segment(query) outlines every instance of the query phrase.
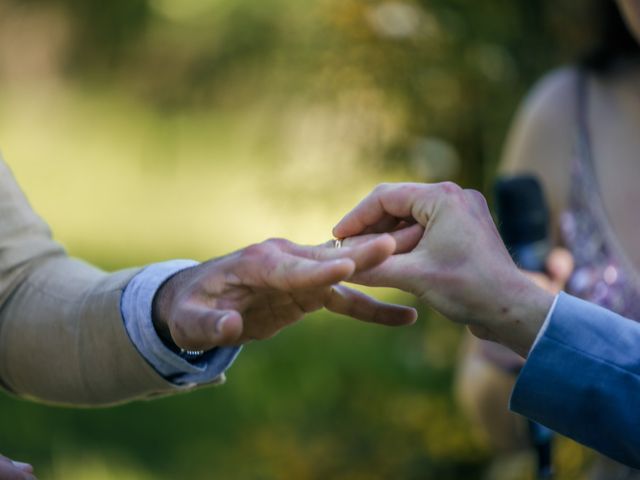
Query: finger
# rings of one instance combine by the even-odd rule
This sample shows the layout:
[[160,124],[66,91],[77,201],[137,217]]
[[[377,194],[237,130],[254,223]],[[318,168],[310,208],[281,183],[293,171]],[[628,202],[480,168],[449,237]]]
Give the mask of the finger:
[[392,216],[382,217],[382,219],[376,223],[365,228],[362,233],[365,234],[386,233],[395,230],[397,227],[403,220]]
[[176,317],[171,321],[171,336],[178,347],[188,350],[208,350],[215,347],[232,345],[236,344],[243,331],[243,321],[241,316],[236,310],[218,310],[199,303],[191,303],[182,307]]
[[333,234],[338,238],[344,238],[360,234],[368,228],[381,222],[387,222],[388,217],[402,219],[410,217],[425,226],[430,212],[433,208],[438,197],[438,193],[442,194],[455,189],[462,191],[460,188],[451,183],[437,184],[432,185],[411,183],[401,183],[397,184],[386,184],[379,186],[342,219],[333,229]]
[[[411,225],[407,225],[403,228],[390,233],[396,243],[396,247],[393,254],[400,254],[412,251],[417,245],[424,235],[424,227],[419,224],[415,223]],[[374,235],[360,235],[358,236],[346,238],[342,240],[342,245],[348,247],[360,244],[366,241]]]
[[412,225],[416,224],[416,220],[411,217],[407,217],[399,222],[397,226],[395,227],[394,231],[401,230],[405,228],[411,227]]
[[318,246],[302,246],[292,245],[290,252],[295,255],[320,261],[342,259],[350,259],[354,262],[356,271],[368,269],[383,262],[387,258],[395,252],[396,248],[396,241],[390,234],[375,234],[373,235],[367,235],[357,240],[345,242],[341,248],[334,248],[334,241]]
[[349,280],[350,282],[366,286],[377,287],[388,287],[397,288],[415,294],[414,289],[415,278],[425,275],[419,271],[420,268],[410,254],[400,254],[391,257],[381,264],[371,269],[354,274]]
[[[313,258],[325,259],[339,257],[340,253],[335,251],[351,247],[359,246],[385,235],[391,236],[396,241],[396,247],[392,254],[404,253],[413,249],[421,238],[425,228],[418,224],[409,224],[402,222],[403,228],[399,228],[391,232],[384,234],[364,234],[341,239],[341,248],[336,249],[336,239],[330,240],[320,245],[312,247],[302,246],[297,246],[298,248],[290,252],[302,256],[309,256]],[[318,246],[323,250],[317,250]]]
[[574,260],[572,255],[566,248],[557,247],[552,250],[547,259],[546,264],[546,270],[554,284],[557,285],[558,289],[563,289],[570,277],[574,269]]
[[380,233],[388,233],[405,228],[416,223],[416,220],[411,217],[406,217],[403,219],[398,218],[389,216],[390,217],[385,217],[380,221],[373,225],[367,227],[363,232],[363,234]]
[[263,280],[266,286],[283,291],[290,291],[328,286],[338,283],[348,278],[354,273],[356,266],[352,258],[343,258],[324,260],[319,261],[283,252],[279,253],[268,260],[270,264],[276,264],[271,267],[267,264],[260,266]]
[[358,320],[390,326],[401,326],[413,324],[417,318],[417,313],[415,309],[409,307],[381,302],[361,292],[347,287],[343,285],[332,287],[325,304],[325,308],[333,312],[349,316]]
[[356,266],[356,272],[369,269],[381,263],[392,255],[396,249],[396,243],[394,238],[390,235],[386,234],[382,234],[371,240],[358,246],[356,245],[350,247],[348,246],[341,249],[333,249],[338,251],[343,250],[343,253],[347,253],[348,257],[352,259]]
[[396,249],[395,254],[401,254],[411,252],[419,243],[423,237],[426,229],[419,223],[415,223],[411,225],[408,224],[400,230],[395,231],[392,235],[396,241]]

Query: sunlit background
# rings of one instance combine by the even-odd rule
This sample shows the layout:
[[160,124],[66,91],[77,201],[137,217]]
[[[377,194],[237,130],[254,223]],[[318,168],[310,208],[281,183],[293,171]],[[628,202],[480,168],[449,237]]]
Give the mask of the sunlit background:
[[[489,188],[508,124],[522,96],[539,76],[552,67],[574,60],[590,46],[590,16],[586,3],[567,0],[109,0],[0,0],[0,149],[33,204],[71,253],[109,270],[177,257],[203,260],[274,235],[305,243],[328,240],[333,223],[373,186],[382,181],[454,179],[468,187]],[[411,479],[532,479],[533,468],[485,474],[491,455],[460,413],[451,390],[461,329],[422,309],[420,322],[411,328],[390,331],[321,312],[269,341],[247,346],[228,376],[227,385],[182,396],[102,410],[80,410],[46,407],[0,395],[0,453],[34,464],[40,479],[66,480],[215,478],[219,479],[348,480]],[[558,463],[562,479],[575,479],[589,455],[570,441],[561,441]],[[386,291],[379,294],[408,303],[412,299]]]

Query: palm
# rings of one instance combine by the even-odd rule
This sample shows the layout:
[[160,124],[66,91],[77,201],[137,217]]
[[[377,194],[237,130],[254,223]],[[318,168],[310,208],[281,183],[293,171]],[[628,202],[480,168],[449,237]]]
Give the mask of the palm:
[[305,314],[324,308],[325,300],[330,294],[330,288],[321,288],[288,292],[283,292],[269,288],[260,289],[241,287],[236,301],[229,302],[228,307],[241,313],[244,321],[244,329],[238,342],[243,343],[251,340],[269,338],[285,327],[300,320]]

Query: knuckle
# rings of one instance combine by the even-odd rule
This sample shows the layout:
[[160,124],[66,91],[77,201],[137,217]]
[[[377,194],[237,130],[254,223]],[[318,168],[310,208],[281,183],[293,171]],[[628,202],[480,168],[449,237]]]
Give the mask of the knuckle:
[[284,249],[289,246],[290,246],[292,242],[284,238],[271,238],[262,242],[265,246],[271,248],[275,248],[279,250]]
[[465,201],[465,197],[462,188],[452,182],[448,181],[436,184],[435,190],[439,203],[448,209],[459,209]]
[[392,186],[392,184],[388,182],[384,182],[377,185],[374,189],[374,193],[379,194],[388,191]]
[[404,197],[419,197],[425,190],[425,186],[427,189],[430,185],[429,184],[413,182],[405,182],[403,183],[394,183],[396,184],[389,183],[389,190],[395,190],[394,194],[395,193],[399,193]]
[[487,202],[485,197],[482,193],[477,190],[473,189],[467,189],[464,191],[468,198],[479,205],[480,206],[487,206]]
[[440,189],[446,194],[451,195],[458,195],[462,192],[462,188],[460,186],[453,182],[449,181],[444,181],[446,182],[441,182],[439,185]]
[[256,257],[260,257],[265,255],[268,248],[267,241],[264,242],[250,245],[244,248],[241,252],[241,256],[244,258],[252,259]]

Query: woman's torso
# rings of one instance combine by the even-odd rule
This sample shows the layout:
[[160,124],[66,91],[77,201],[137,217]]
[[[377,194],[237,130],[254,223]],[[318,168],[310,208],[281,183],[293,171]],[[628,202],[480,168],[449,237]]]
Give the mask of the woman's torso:
[[640,157],[640,77],[635,71],[608,79],[598,79],[581,72],[576,73],[576,92],[577,99],[574,154],[570,164],[571,175],[567,204],[560,218],[560,228],[564,243],[574,256],[575,270],[567,286],[567,291],[633,319],[640,320]]

